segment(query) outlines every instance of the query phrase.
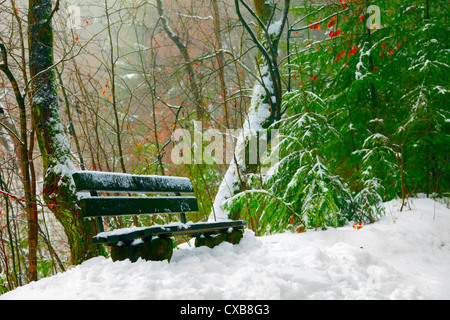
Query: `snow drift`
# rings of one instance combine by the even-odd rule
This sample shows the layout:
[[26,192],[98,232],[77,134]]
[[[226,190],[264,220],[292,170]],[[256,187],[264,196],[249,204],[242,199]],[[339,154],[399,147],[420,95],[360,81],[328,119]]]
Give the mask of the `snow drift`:
[[186,244],[175,250],[171,263],[139,261],[133,264],[128,261],[114,263],[106,258],[94,258],[64,273],[32,283],[0,296],[0,300],[41,299],[63,300],[70,299],[82,300],[111,299],[137,300],[152,299],[244,300],[359,299],[450,299],[450,210],[444,205],[429,199],[414,199],[407,211],[399,212],[400,202],[393,201],[386,204],[386,216],[376,223],[357,230],[351,226],[325,231],[309,232],[301,234],[288,233],[256,238],[254,233],[247,230],[241,244],[234,246],[225,242],[214,249],[193,247]]

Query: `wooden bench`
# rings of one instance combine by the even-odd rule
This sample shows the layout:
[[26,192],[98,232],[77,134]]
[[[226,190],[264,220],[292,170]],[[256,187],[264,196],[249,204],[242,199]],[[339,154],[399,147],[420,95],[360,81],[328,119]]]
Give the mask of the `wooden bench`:
[[[181,236],[196,237],[195,246],[207,246],[212,248],[224,241],[238,244],[243,235],[243,230],[246,226],[245,221],[203,222],[195,223],[186,221],[186,213],[198,211],[197,199],[193,196],[194,190],[190,180],[186,178],[136,175],[83,171],[73,175],[79,198],[80,213],[82,218],[94,218],[98,219],[99,234],[94,237],[93,242],[97,244],[103,244],[111,247],[111,256],[114,261],[129,259],[134,262],[140,258],[153,261],[170,260],[173,253],[173,244],[172,237]],[[135,227],[104,232],[103,217],[146,215],[158,215],[160,214],[180,214],[180,222],[144,227]]]

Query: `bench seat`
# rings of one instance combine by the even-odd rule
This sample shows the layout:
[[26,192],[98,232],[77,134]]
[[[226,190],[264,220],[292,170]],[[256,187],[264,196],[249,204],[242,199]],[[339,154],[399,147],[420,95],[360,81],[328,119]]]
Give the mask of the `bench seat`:
[[189,222],[185,224],[181,223],[174,223],[166,225],[157,225],[149,227],[136,227],[120,229],[107,232],[103,232],[94,237],[93,242],[99,244],[105,244],[113,246],[120,242],[124,243],[131,242],[137,239],[142,239],[154,237],[192,236],[193,237],[200,236],[205,233],[212,233],[230,228],[235,229],[243,229],[246,225],[245,221],[224,221],[222,222],[203,222],[195,223]]

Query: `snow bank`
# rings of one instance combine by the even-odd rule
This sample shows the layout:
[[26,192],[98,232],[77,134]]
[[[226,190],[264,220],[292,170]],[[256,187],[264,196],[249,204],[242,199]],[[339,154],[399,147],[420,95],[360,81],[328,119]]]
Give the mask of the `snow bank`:
[[64,273],[25,286],[0,296],[0,300],[39,299],[140,299],[250,300],[327,299],[450,299],[450,210],[443,205],[428,199],[416,199],[406,212],[400,213],[398,201],[387,203],[387,214],[380,222],[356,230],[349,226],[343,228],[299,234],[289,233],[257,238],[250,230],[246,232],[241,244],[234,246],[225,242],[214,249],[189,247],[187,244],[175,251],[171,263],[139,261],[133,264],[128,261],[113,263],[110,259],[94,258]]

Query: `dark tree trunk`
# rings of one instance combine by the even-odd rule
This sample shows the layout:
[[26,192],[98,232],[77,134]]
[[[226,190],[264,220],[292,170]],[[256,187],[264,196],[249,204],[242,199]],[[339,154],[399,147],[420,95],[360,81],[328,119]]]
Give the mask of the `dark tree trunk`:
[[59,111],[56,79],[54,69],[52,18],[52,0],[29,0],[29,61],[32,95],[32,112],[36,127],[36,134],[44,165],[44,199],[50,209],[64,228],[71,250],[71,264],[78,264],[85,260],[103,253],[103,248],[93,245],[91,239],[95,231],[95,223],[81,219],[77,207],[77,197],[74,187],[72,175],[76,170],[72,160],[70,145],[65,135]]

